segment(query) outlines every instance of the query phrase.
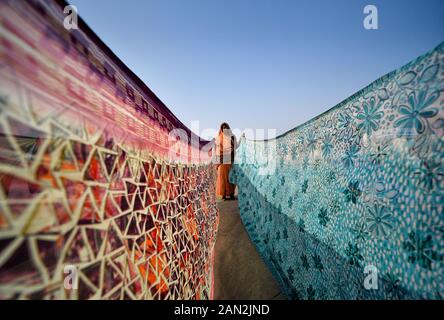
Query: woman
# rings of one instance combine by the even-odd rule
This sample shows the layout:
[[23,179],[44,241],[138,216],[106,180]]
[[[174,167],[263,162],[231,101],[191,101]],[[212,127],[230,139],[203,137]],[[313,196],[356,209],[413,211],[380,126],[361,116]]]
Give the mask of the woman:
[[215,141],[215,152],[217,167],[217,180],[216,193],[217,197],[223,200],[229,199],[234,200],[235,186],[229,182],[229,172],[234,161],[235,150],[237,147],[237,142],[235,137],[232,133],[229,125],[225,122],[221,124],[220,129]]

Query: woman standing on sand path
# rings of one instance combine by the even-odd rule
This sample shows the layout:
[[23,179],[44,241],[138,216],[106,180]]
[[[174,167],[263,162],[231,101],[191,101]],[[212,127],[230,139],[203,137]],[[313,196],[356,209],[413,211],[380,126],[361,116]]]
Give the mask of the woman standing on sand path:
[[233,200],[235,199],[234,192],[235,194],[235,185],[229,182],[229,174],[231,167],[234,162],[235,151],[237,147],[237,143],[236,138],[232,133],[229,125],[225,122],[221,124],[220,129],[218,135],[215,140],[215,153],[217,168],[217,177],[216,194],[219,199],[226,200],[228,199]]

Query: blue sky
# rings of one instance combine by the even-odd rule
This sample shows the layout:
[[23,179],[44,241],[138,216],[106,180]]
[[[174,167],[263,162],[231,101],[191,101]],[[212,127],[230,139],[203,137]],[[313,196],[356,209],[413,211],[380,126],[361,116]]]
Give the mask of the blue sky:
[[[222,121],[226,121],[234,128],[274,128],[281,134],[325,111],[381,76],[399,67],[436,46],[444,39],[444,1],[440,0],[371,0],[290,1],[276,0],[153,0],[143,1],[69,0],[77,7],[79,14],[102,39],[157,95],[188,127],[195,120],[200,120],[200,128],[217,128]],[[379,15],[379,30],[366,30],[363,26],[364,15],[363,8],[368,4],[377,5]]]

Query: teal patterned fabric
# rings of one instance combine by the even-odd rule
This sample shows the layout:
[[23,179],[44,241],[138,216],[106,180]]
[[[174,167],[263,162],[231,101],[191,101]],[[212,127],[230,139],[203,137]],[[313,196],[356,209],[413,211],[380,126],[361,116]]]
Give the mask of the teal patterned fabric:
[[[444,42],[438,47],[401,68],[384,76],[330,110],[274,140],[252,141],[242,139],[230,177],[231,181],[239,185],[239,203],[241,216],[251,238],[288,297],[298,299],[442,299],[444,292],[444,163]],[[365,288],[366,266],[375,266],[377,271],[377,288]],[[263,172],[271,167],[276,166],[275,172]]]

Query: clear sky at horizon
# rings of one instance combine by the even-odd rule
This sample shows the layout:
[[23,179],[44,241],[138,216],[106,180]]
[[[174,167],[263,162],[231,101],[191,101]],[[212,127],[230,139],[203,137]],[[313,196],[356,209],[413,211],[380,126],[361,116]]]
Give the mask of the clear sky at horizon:
[[[275,129],[281,134],[327,110],[376,79],[437,46],[444,38],[444,0],[371,0],[292,1],[244,0],[193,0],[143,1],[69,0],[76,6],[81,17],[133,72],[141,78],[186,126],[191,127],[191,121],[200,121],[200,128],[217,128],[222,121],[228,122],[232,128],[244,129],[248,128]],[[377,5],[379,15],[379,30],[366,30],[363,26],[364,15],[363,8],[368,4]]]

